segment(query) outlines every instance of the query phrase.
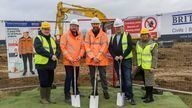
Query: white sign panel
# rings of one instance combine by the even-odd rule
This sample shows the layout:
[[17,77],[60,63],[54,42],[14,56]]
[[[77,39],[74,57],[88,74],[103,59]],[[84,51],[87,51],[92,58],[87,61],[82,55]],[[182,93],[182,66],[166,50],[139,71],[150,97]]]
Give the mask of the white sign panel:
[[5,25],[4,21],[0,21],[0,33],[1,31],[0,36],[0,40],[5,40],[5,26],[3,25]]
[[[29,68],[31,63],[32,65],[32,71],[36,72],[34,70],[33,56],[31,60],[28,60],[31,58],[27,56],[27,58],[25,55],[25,59],[24,61],[24,55],[26,54],[19,54],[18,48],[19,38],[20,40],[23,35],[23,32],[27,30],[29,32],[29,36],[33,39],[34,37],[38,35],[39,25],[40,27],[40,22],[26,21],[7,21],[5,22],[6,32],[6,42],[8,50],[7,52],[8,62],[8,66],[9,78],[16,78],[32,76],[32,73],[30,69]],[[24,64],[26,64],[27,68],[27,69],[24,73]],[[32,57],[32,52],[31,55]],[[33,47],[32,45],[31,47]],[[26,62],[24,62],[25,60]]]
[[192,33],[192,11],[190,12],[191,11],[186,11],[184,12],[180,12],[167,14],[163,14],[161,17],[161,33],[162,35],[167,34],[165,35],[170,34],[188,34]]

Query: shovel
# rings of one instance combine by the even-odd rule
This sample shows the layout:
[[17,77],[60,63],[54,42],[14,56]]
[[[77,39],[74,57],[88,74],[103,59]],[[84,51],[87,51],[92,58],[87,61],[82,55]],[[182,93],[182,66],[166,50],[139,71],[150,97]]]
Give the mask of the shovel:
[[90,97],[89,108],[98,108],[99,102],[99,96],[97,95],[96,97],[96,91],[97,79],[97,75],[98,67],[96,67],[95,75],[94,84],[94,95],[91,95]]
[[77,93],[76,88],[77,88],[76,85],[77,87],[76,82],[76,68],[74,65],[74,93],[75,94],[71,95],[71,103],[73,107],[78,107],[79,108],[80,106],[80,95],[77,95],[76,91]]
[[117,106],[121,107],[124,106],[124,99],[125,93],[122,92],[122,81],[121,76],[122,78],[121,73],[122,75],[121,69],[121,65],[122,61],[120,61],[118,62],[119,68],[119,75],[120,87],[120,91],[121,92],[117,93],[117,101],[116,102]]

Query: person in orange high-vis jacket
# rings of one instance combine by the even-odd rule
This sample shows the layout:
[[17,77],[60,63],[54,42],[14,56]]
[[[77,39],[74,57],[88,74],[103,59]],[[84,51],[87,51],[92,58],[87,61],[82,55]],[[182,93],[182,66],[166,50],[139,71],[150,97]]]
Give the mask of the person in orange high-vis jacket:
[[[105,99],[109,99],[110,98],[108,92],[108,88],[106,78],[106,67],[109,63],[108,62],[108,57],[107,59],[106,55],[108,51],[108,39],[107,35],[100,27],[100,21],[97,17],[93,17],[91,21],[92,29],[88,31],[86,36],[85,39],[86,58],[86,64],[89,66],[90,74],[92,88],[94,87],[95,71],[99,70],[99,74],[101,79],[101,83],[103,90],[103,94]],[[97,89],[96,91],[96,95],[98,95]],[[92,91],[91,95],[93,95],[94,92]]]
[[[85,50],[84,47],[84,43],[82,35],[79,31],[79,23],[76,19],[72,19],[74,20],[71,20],[70,27],[69,31],[62,36],[61,37],[60,43],[60,47],[62,51],[63,55],[63,63],[66,71],[66,75],[64,88],[65,100],[66,102],[70,102],[70,89],[71,83],[72,81],[73,92],[74,94],[74,69],[76,66],[76,76],[77,80],[76,81],[76,86],[77,84],[79,73],[80,60],[84,55]],[[79,90],[77,86],[76,89],[76,93],[79,94]]]
[[33,59],[33,39],[29,36],[29,32],[26,28],[25,30],[24,28],[23,35],[19,40],[18,49],[19,53],[19,57],[23,59],[24,70],[23,75],[24,76],[26,75],[27,71],[27,60],[28,58],[30,71],[32,74],[36,74],[33,72],[33,61],[32,63]]

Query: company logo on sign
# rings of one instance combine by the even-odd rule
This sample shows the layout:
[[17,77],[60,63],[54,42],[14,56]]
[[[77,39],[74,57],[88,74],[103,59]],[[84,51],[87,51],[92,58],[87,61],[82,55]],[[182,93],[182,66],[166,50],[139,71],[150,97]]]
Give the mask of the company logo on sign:
[[184,14],[172,15],[172,22],[173,20],[172,25],[178,25],[187,24],[191,24],[192,22],[192,13],[186,13],[188,14]]

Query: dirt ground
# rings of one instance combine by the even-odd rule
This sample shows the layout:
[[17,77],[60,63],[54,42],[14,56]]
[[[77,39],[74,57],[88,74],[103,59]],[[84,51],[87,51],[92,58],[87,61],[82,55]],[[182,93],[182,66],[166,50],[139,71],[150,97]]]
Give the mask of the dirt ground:
[[192,91],[192,43],[177,43],[172,47],[174,48],[160,48],[159,51],[159,59],[158,69],[156,73],[155,72],[156,80],[157,84],[163,87],[166,87],[179,90]]
[[[170,88],[178,90],[192,91],[192,43],[188,42],[190,43],[175,43],[173,47],[174,48],[159,48],[159,51],[158,68],[155,72],[156,84],[157,84],[162,87]],[[38,84],[38,79],[37,77],[33,77],[17,79],[8,79],[7,68],[7,61],[6,52],[5,54],[6,48],[1,46],[0,47],[0,79],[1,77],[0,84],[0,88],[10,87],[27,85],[31,85]],[[56,70],[55,83],[60,83],[64,81],[64,68],[60,60],[60,62]],[[89,76],[88,75],[88,67],[83,64],[84,65],[80,68],[82,73],[85,73],[81,76],[82,82],[81,80],[82,83],[87,82]],[[112,75],[113,70],[111,66],[110,65],[107,69],[109,80],[113,81],[112,80]]]

